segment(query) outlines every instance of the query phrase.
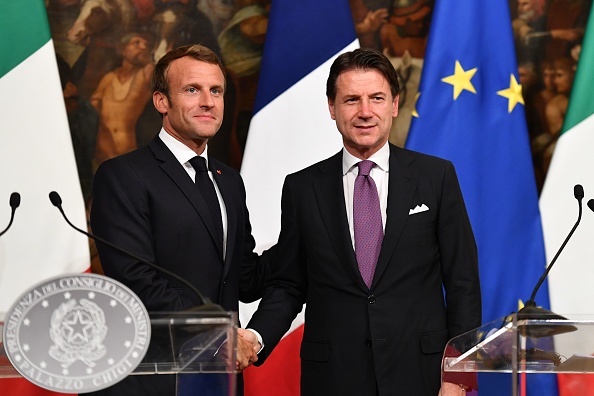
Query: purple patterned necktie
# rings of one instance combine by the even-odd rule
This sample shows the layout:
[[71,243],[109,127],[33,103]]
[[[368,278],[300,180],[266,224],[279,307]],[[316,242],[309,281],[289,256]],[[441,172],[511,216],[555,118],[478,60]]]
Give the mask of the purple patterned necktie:
[[375,163],[369,160],[365,160],[358,163],[359,171],[358,175],[355,180],[353,202],[353,211],[355,251],[358,264],[362,277],[369,288],[371,286],[381,247],[383,238],[383,230],[381,212],[378,194],[376,185],[373,179],[369,174]]

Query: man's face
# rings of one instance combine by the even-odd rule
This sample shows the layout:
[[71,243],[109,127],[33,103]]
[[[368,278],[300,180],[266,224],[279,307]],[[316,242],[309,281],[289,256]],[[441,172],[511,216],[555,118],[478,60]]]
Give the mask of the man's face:
[[334,101],[328,99],[330,113],[336,124],[343,138],[343,143],[348,152],[359,158],[367,158],[380,149],[388,140],[393,119],[398,113],[398,96],[392,97],[387,79],[379,71],[372,70],[352,70],[341,73],[336,82],[336,97]]
[[141,67],[147,64],[151,61],[151,56],[150,52],[148,48],[148,41],[144,38],[140,36],[133,36],[130,40],[124,47],[122,53],[123,58],[127,61],[131,63],[136,66]]
[[217,133],[223,121],[224,105],[224,95],[225,80],[222,72],[218,65],[202,62],[189,57],[183,57],[172,62],[167,73],[167,77],[169,84],[170,102],[164,94],[157,92],[153,94],[153,99],[156,109],[163,114],[163,126],[165,130],[190,148],[203,147],[209,139]]

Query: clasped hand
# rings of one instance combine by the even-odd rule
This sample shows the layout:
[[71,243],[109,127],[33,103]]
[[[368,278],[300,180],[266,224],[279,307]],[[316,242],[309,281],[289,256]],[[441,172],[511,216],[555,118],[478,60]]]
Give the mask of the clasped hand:
[[237,330],[237,353],[236,368],[238,371],[242,371],[254,363],[258,360],[257,354],[261,347],[257,337],[254,332],[239,328]]

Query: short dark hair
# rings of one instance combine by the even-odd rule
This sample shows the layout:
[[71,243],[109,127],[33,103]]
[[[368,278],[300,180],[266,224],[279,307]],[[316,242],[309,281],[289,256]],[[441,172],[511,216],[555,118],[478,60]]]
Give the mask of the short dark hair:
[[376,70],[384,76],[389,83],[392,96],[395,97],[399,94],[400,90],[398,75],[389,59],[381,52],[377,50],[369,48],[360,48],[353,51],[343,53],[336,58],[331,67],[326,87],[326,94],[329,99],[335,100],[336,96],[336,81],[340,74],[352,70]]
[[211,64],[218,65],[222,72],[224,77],[226,77],[225,69],[221,60],[212,50],[204,46],[196,44],[179,47],[168,52],[162,57],[161,57],[155,66],[152,78],[152,92],[160,92],[166,95],[167,99],[171,101],[169,89],[169,84],[167,78],[167,73],[171,63],[176,60],[187,56],[199,61],[205,62]]

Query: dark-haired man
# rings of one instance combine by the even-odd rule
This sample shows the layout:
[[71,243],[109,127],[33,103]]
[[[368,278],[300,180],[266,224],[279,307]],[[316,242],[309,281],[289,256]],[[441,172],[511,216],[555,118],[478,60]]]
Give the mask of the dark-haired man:
[[[245,189],[239,173],[208,155],[208,141],[217,133],[223,120],[225,84],[225,70],[220,60],[212,50],[200,45],[189,45],[169,51],[156,63],[153,75],[153,104],[162,117],[162,130],[147,146],[103,162],[97,171],[94,179],[91,223],[94,233],[160,266],[186,280],[191,286],[100,243],[97,247],[105,274],[120,281],[132,289],[143,302],[149,312],[167,312],[184,310],[204,303],[192,289],[197,289],[207,298],[227,311],[238,311],[238,301],[251,302],[261,297],[268,264],[264,258],[253,253],[255,245],[245,201]],[[167,396],[176,394],[176,375],[132,376],[100,393],[106,395],[150,395]],[[258,358],[240,337],[238,343],[240,366]],[[215,394],[206,383],[199,383],[192,394]]]
[[[387,143],[393,118],[398,114],[398,77],[390,61],[379,51],[361,48],[341,55],[333,62],[327,84],[327,95],[330,114],[342,136],[344,148],[334,156],[287,177],[283,186],[281,229],[278,245],[278,268],[272,275],[264,297],[248,326],[260,334],[264,344],[260,357],[264,359],[277,344],[305,302],[306,306],[304,334],[301,349],[301,394],[306,395],[392,395],[407,394],[436,396],[441,388],[441,361],[447,340],[481,325],[481,302],[476,245],[454,168],[449,161],[399,148]],[[467,384],[445,382],[441,395],[463,395]]]

